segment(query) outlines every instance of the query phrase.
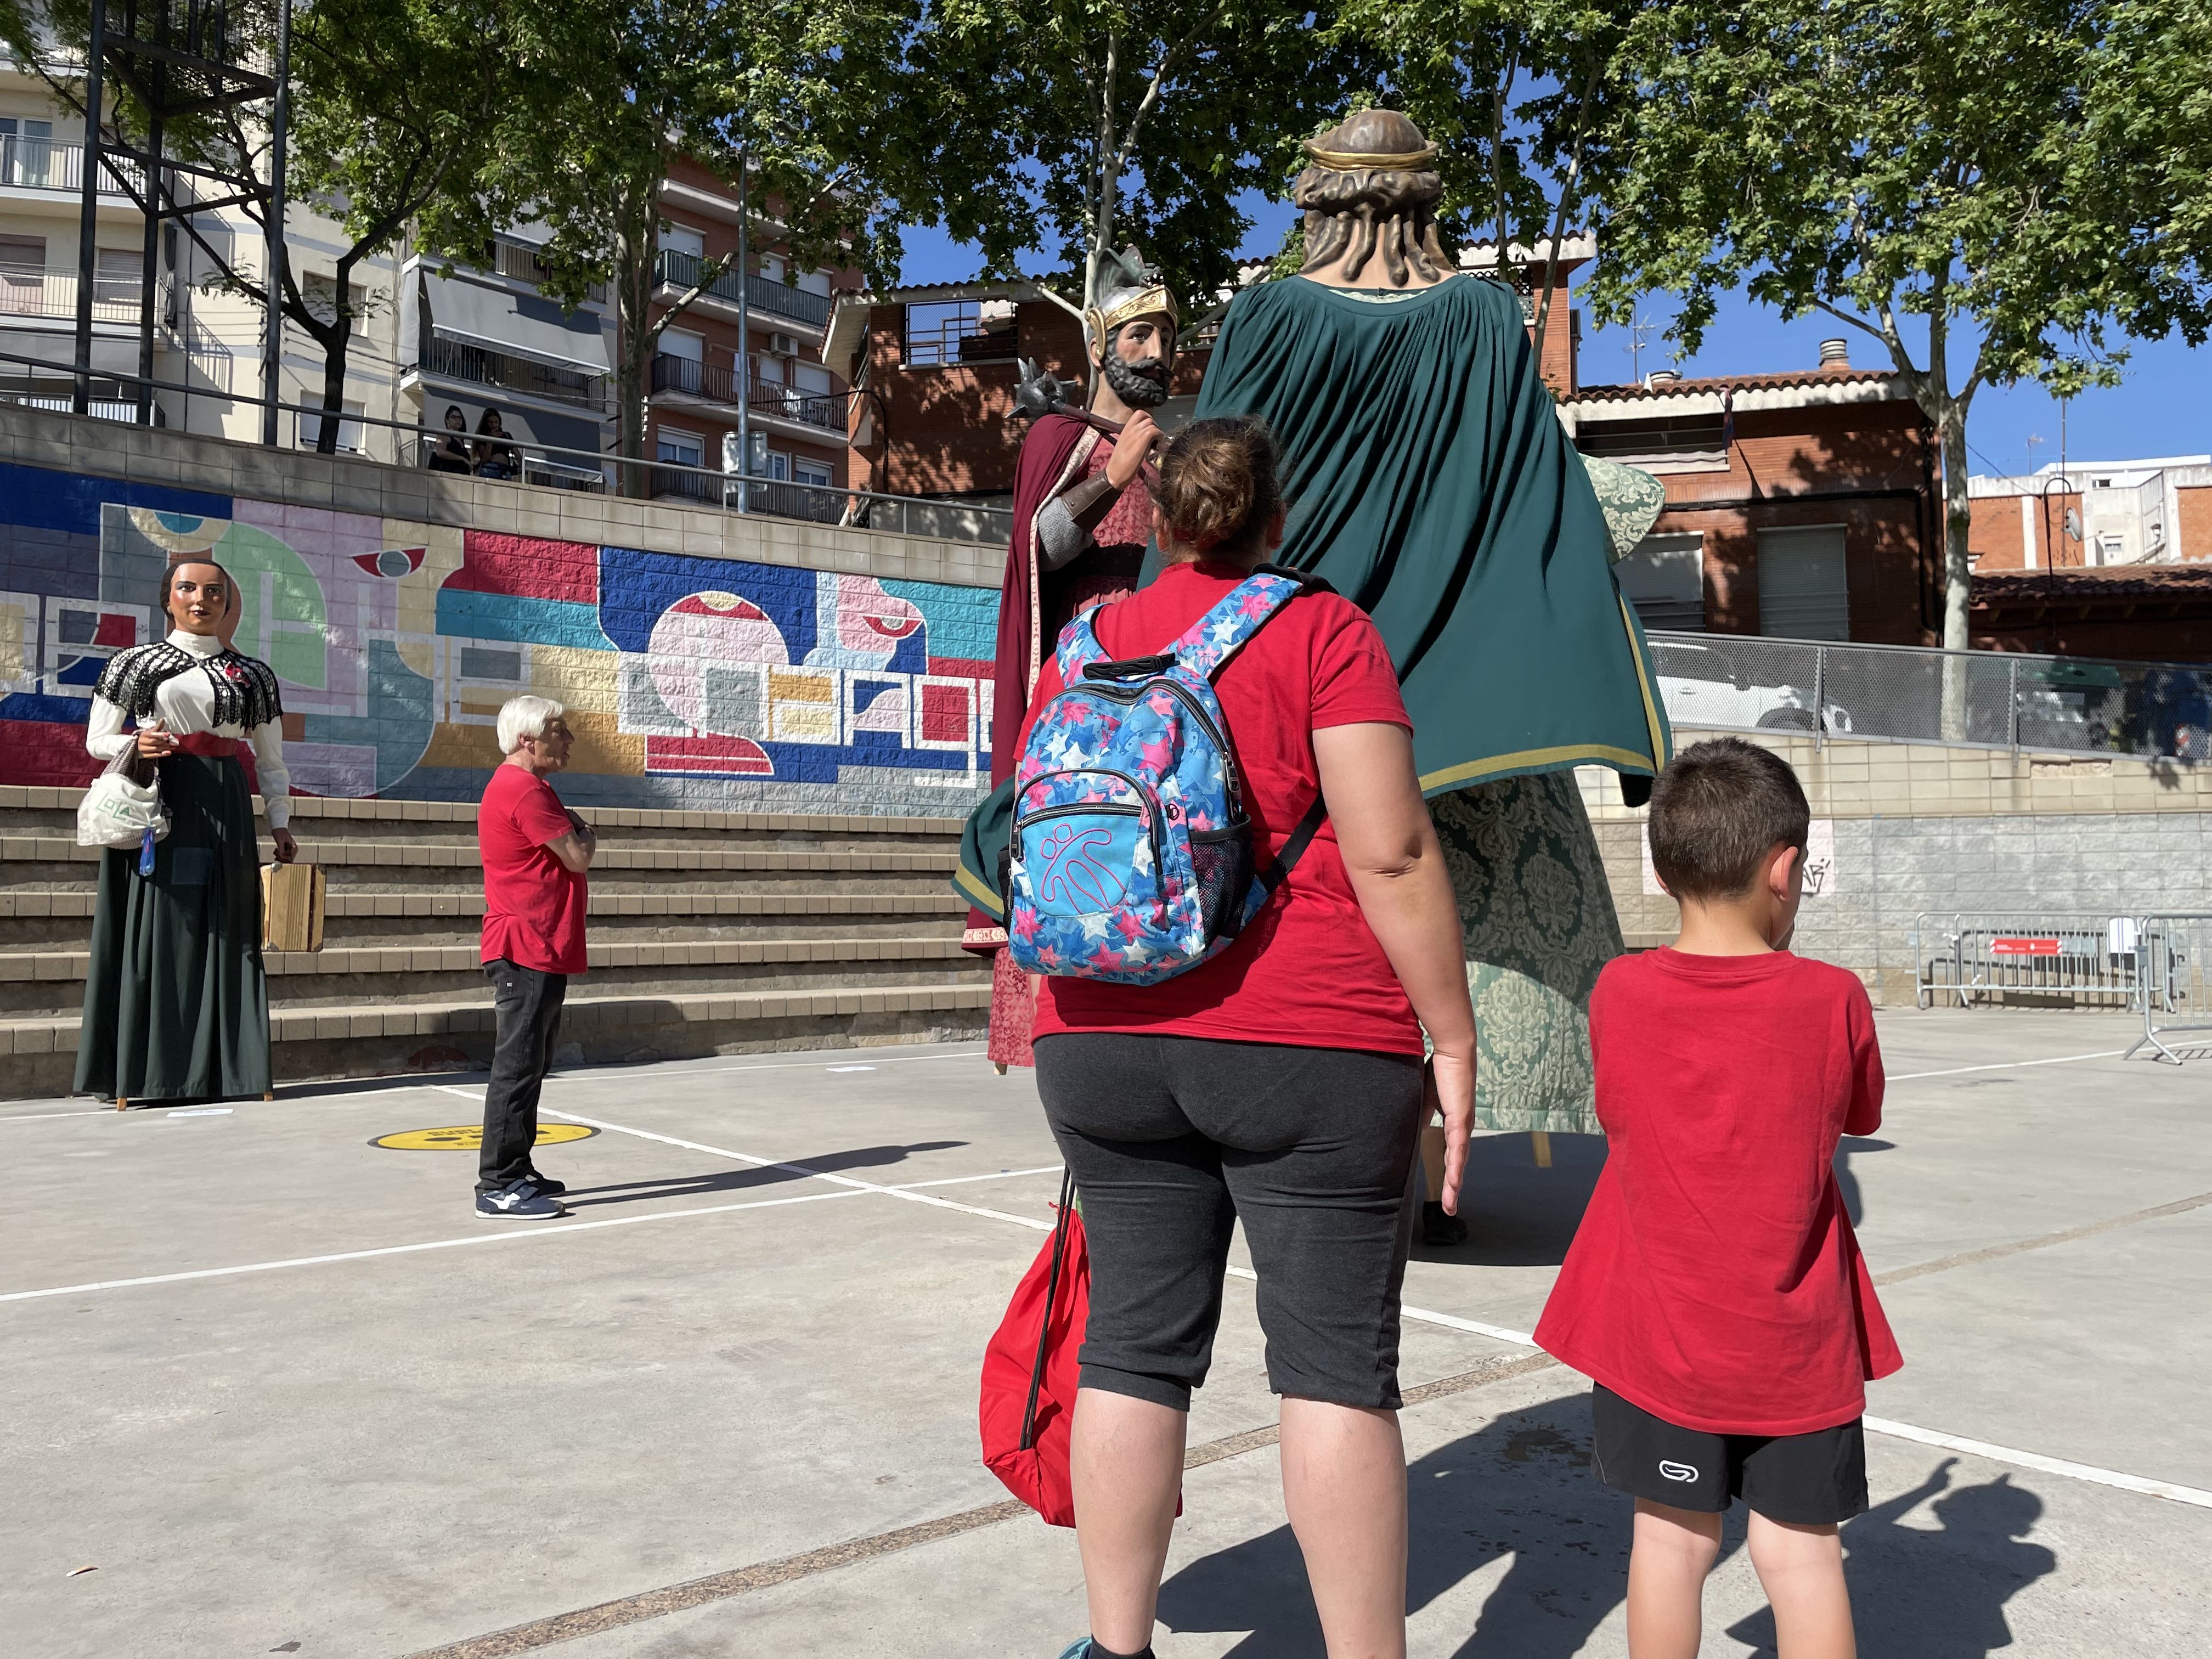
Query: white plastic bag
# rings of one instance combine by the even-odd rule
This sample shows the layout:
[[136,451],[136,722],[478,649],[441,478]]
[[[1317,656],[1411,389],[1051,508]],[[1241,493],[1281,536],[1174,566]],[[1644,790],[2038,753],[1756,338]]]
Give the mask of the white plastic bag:
[[170,830],[170,818],[160,798],[157,774],[154,783],[141,785],[132,779],[137,757],[135,744],[111,761],[104,772],[92,781],[78,807],[76,844],[124,849],[142,848],[149,830],[155,842],[163,840]]

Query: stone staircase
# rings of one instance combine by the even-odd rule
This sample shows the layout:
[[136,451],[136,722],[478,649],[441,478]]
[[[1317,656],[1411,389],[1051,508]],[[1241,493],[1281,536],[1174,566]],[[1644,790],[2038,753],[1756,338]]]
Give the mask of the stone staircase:
[[[975,1037],[988,1024],[988,963],[958,948],[965,909],[946,884],[956,862],[959,819],[585,809],[600,839],[591,880],[589,975],[571,986],[560,1036],[564,1063],[638,1061],[721,1053]],[[494,1019],[476,948],[483,904],[472,804],[295,799],[292,823],[305,858],[327,872],[325,944],[320,952],[268,954],[274,1073],[279,1082],[455,1069],[489,1060]],[[74,844],[76,790],[0,786],[0,1097],[66,1094],[71,1085],[100,852]]]

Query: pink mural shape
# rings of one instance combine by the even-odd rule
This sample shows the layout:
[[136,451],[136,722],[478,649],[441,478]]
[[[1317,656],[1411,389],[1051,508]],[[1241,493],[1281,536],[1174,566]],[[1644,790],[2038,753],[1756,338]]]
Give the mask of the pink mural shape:
[[818,642],[805,659],[806,666],[880,671],[890,662],[901,641],[922,630],[926,618],[918,606],[884,590],[877,578],[821,571],[817,575]]
[[[715,670],[789,665],[788,649],[777,626],[759,606],[735,593],[702,591],[690,595],[665,611],[652,632],[649,646],[651,678],[670,712],[702,732],[742,737],[732,713],[714,708],[708,690],[708,676]],[[750,713],[738,715],[748,726],[758,718],[757,701]]]

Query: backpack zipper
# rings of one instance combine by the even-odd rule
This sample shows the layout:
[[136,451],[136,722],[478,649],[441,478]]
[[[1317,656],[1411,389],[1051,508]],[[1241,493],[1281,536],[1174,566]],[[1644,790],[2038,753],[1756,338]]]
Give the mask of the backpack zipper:
[[1185,705],[1209,735],[1224,758],[1225,781],[1231,797],[1241,809],[1241,789],[1232,751],[1225,735],[1192,693],[1172,680],[1162,676],[1121,690],[1109,682],[1079,681],[1079,689],[1131,706],[1149,688],[1156,687]]
[[[1043,818],[1074,812],[1107,812],[1139,815],[1145,819],[1154,857],[1155,876],[1163,870],[1164,852],[1161,826],[1162,812],[1148,805],[1108,802],[1069,803],[1042,809],[1033,815],[1016,814],[1012,830],[1017,836],[1030,824]],[[1039,774],[1018,787],[1018,798],[1038,783],[1055,777],[1088,775],[1111,777],[1124,782],[1142,803],[1148,793],[1137,779],[1120,770],[1101,768],[1070,768]]]

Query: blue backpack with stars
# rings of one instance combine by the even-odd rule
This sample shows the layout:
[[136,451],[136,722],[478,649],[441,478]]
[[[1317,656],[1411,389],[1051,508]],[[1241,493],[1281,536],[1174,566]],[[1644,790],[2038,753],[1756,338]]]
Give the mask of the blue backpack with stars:
[[1061,633],[1055,654],[1063,689],[1038,710],[1013,780],[1005,889],[1007,946],[1016,964],[1028,972],[1150,985],[1183,973],[1218,952],[1260,913],[1319,828],[1326,811],[1317,798],[1270,869],[1256,877],[1241,782],[1212,680],[1230,658],[1304,587],[1327,588],[1304,574],[1264,566],[1229,593],[1162,654],[1123,661],[1108,660],[1085,613]]

